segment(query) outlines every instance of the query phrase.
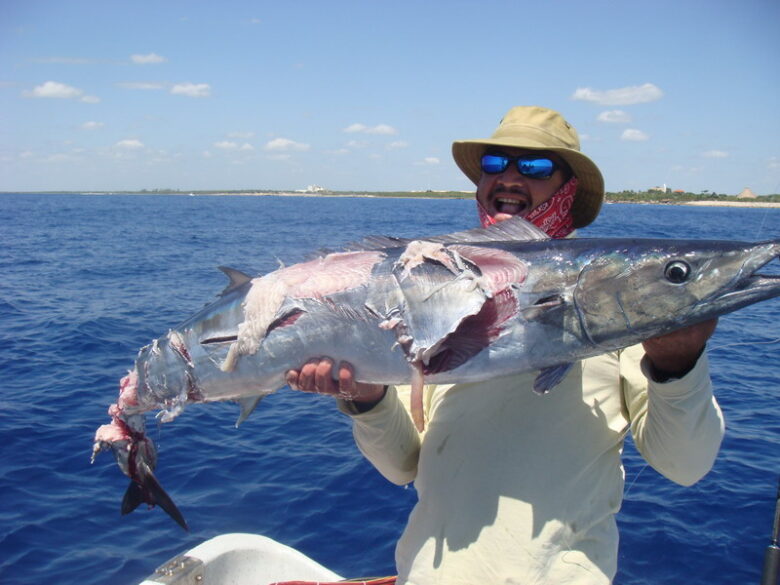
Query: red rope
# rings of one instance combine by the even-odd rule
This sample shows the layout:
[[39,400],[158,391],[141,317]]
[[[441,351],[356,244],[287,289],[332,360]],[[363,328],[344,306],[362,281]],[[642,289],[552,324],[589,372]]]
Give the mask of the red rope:
[[273,583],[269,585],[395,585],[396,581],[396,576],[362,579],[355,579],[333,582],[309,581],[289,581]]

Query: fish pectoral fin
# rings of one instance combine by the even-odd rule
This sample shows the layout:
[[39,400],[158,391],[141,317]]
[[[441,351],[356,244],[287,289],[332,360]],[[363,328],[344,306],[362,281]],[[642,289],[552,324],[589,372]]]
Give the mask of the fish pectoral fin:
[[265,395],[259,395],[241,399],[237,401],[240,407],[240,413],[235,425],[237,429],[251,414]]
[[532,305],[522,308],[521,312],[524,318],[528,321],[538,320],[547,316],[552,312],[565,306],[565,302],[562,296],[556,294],[541,298]]
[[138,465],[137,479],[132,480],[124,496],[121,509],[123,515],[130,513],[143,501],[151,505],[158,505],[180,526],[186,531],[190,531],[182,514],[173,501],[160,484],[146,462],[140,461]]
[[542,369],[534,381],[533,389],[535,393],[542,395],[547,393],[560,383],[565,377],[573,366],[573,363],[566,363]]

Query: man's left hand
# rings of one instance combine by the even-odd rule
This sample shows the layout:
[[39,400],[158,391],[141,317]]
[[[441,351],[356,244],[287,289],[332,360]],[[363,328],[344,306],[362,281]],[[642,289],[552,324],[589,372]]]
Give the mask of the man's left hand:
[[680,378],[689,372],[695,365],[702,352],[707,341],[714,333],[717,323],[717,319],[712,319],[657,337],[644,341],[643,346],[656,374],[658,379]]

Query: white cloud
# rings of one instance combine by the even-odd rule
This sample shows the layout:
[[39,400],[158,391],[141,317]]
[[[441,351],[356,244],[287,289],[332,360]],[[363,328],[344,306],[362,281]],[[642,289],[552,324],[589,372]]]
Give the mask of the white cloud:
[[165,88],[164,84],[156,82],[121,82],[116,85],[124,89],[139,90],[160,90]]
[[81,125],[82,130],[95,130],[100,128],[104,126],[103,122],[92,121],[88,121]]
[[83,93],[83,91],[74,87],[54,81],[47,81],[41,85],[37,86],[29,93],[30,97],[43,98],[71,99],[80,97]]
[[597,117],[598,121],[609,123],[630,123],[632,120],[629,114],[624,111],[620,110],[608,110],[600,113]]
[[140,140],[136,139],[125,139],[121,140],[115,144],[115,147],[125,150],[138,150],[144,147],[144,144]]
[[343,132],[348,133],[352,133],[365,132],[366,128],[368,128],[364,125],[359,123],[354,123],[349,126],[343,130]]
[[768,161],[768,168],[771,169],[775,169],[780,168],[780,158],[776,157],[770,157]]
[[254,132],[249,131],[247,132],[231,132],[226,135],[230,138],[243,139],[248,139],[253,137],[254,136]]
[[55,81],[47,81],[42,84],[37,86],[33,90],[23,92],[24,97],[37,98],[70,99],[77,99],[80,101],[88,103],[96,103],[100,101],[96,96],[85,96],[83,90]]
[[148,64],[156,64],[166,62],[167,58],[161,56],[154,53],[150,53],[145,55],[139,54],[135,54],[131,55],[131,61],[135,64],[143,65]]
[[246,142],[242,144],[232,141],[222,141],[216,142],[212,145],[218,149],[228,151],[254,151],[254,147],[250,144]]
[[436,157],[426,157],[422,160],[413,164],[420,166],[431,166],[440,164],[440,159]]
[[387,145],[387,148],[392,150],[395,149],[400,149],[408,147],[408,142],[404,141],[394,141]]
[[310,145],[308,144],[296,142],[292,140],[284,138],[276,138],[267,143],[264,148],[268,151],[306,151],[310,149]]
[[170,90],[170,94],[183,95],[197,98],[210,96],[211,89],[210,85],[205,83],[195,84],[188,82],[184,83],[176,84]]
[[645,103],[659,100],[663,95],[662,90],[652,83],[646,83],[639,86],[632,86],[602,91],[589,88],[577,88],[570,99],[592,102],[601,105],[629,105],[641,103]]
[[391,126],[384,124],[380,124],[368,129],[367,133],[371,134],[388,135],[393,135],[398,134],[397,130]]
[[380,124],[370,127],[360,123],[353,123],[342,131],[346,133],[360,133],[382,135],[394,135],[398,133],[396,129],[386,124]]
[[729,153],[725,151],[717,150],[710,150],[702,153],[703,158],[711,158],[720,159],[729,157]]
[[646,141],[650,138],[647,134],[640,130],[636,129],[626,129],[622,134],[620,139],[624,141]]

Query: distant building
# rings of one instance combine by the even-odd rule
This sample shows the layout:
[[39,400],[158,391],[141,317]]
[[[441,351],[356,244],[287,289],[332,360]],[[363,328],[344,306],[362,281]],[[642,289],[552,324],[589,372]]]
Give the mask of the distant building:
[[746,188],[741,191],[737,196],[737,198],[744,199],[753,199],[757,198],[757,196],[751,189],[746,187]]
[[309,185],[306,189],[298,190],[296,190],[296,192],[303,193],[319,193],[324,192],[327,190],[325,188],[317,185]]
[[670,189],[665,183],[663,186],[658,186],[648,189],[648,191],[653,192],[667,193],[671,190]]

